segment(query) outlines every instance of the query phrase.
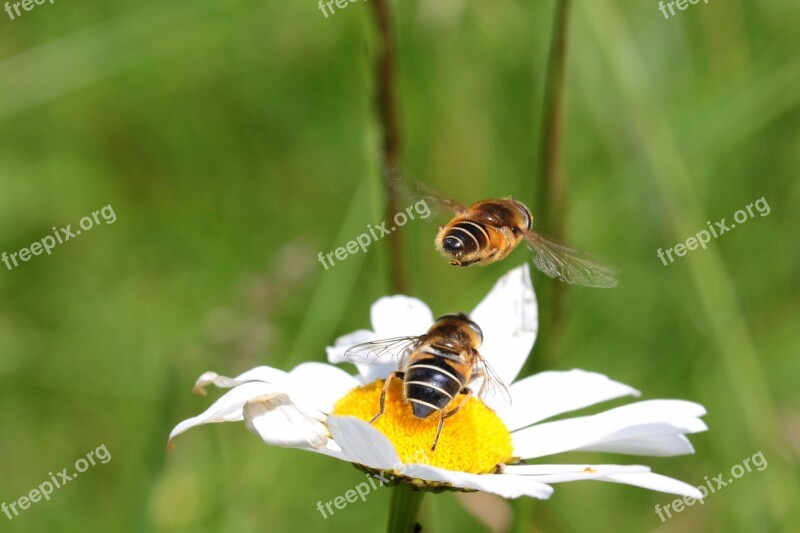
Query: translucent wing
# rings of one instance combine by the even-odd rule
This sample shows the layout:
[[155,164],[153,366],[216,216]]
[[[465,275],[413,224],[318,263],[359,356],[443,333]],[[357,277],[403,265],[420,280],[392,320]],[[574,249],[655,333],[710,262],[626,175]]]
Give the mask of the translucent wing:
[[511,405],[511,396],[506,386],[503,381],[483,357],[478,354],[476,356],[477,360],[472,373],[470,384],[478,388],[477,395],[486,403],[495,408],[508,407]]
[[380,359],[382,364],[394,362],[400,368],[404,360],[411,351],[424,340],[425,336],[406,336],[374,341],[356,345],[348,349],[345,353],[345,357],[355,362],[374,364]]
[[590,255],[553,242],[534,232],[528,232],[525,237],[529,245],[535,253],[533,260],[534,265],[547,276],[557,279],[566,283],[601,288],[610,288],[618,285],[618,271],[614,268],[606,265],[598,259]]
[[447,212],[454,212],[457,214],[463,214],[468,210],[467,206],[455,200],[444,197],[439,195],[423,185],[418,184],[417,187],[419,193],[417,196],[438,212],[446,211]]
[[390,175],[387,179],[391,187],[407,198],[412,201],[424,200],[428,206],[438,213],[449,213],[453,212],[460,214],[467,211],[467,207],[458,201],[447,198],[435,192],[426,186],[418,182],[410,183],[394,175]]

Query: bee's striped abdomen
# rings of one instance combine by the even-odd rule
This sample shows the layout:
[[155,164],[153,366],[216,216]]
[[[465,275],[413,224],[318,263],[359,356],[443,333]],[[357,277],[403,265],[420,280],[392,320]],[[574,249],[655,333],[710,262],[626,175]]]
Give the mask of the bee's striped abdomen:
[[482,224],[467,220],[463,220],[452,225],[447,231],[442,242],[443,248],[450,253],[465,254],[470,254],[487,247],[489,243],[489,236]]
[[415,417],[422,418],[427,418],[432,412],[444,409],[464,386],[465,377],[448,363],[446,358],[430,354],[434,357],[422,359],[409,365],[405,374],[405,395],[407,400],[412,403],[412,410]]

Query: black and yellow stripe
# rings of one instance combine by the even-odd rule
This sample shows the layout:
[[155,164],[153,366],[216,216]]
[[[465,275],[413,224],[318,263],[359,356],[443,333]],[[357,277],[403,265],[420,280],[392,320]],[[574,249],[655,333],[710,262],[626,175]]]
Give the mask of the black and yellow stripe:
[[450,227],[444,237],[443,244],[446,250],[454,249],[463,254],[470,254],[487,247],[489,243],[489,236],[482,224],[473,221],[465,220],[457,223]]
[[465,376],[455,369],[446,358],[436,353],[430,353],[431,357],[410,364],[406,370],[404,382],[406,399],[412,403],[412,413],[419,418],[426,418],[435,411],[440,411],[446,407],[465,385]]

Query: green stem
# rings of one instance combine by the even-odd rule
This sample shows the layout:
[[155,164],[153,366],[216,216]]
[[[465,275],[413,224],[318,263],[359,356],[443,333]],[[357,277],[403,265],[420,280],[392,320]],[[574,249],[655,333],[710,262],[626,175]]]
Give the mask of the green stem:
[[[376,0],[371,3],[374,10],[379,39],[379,47],[375,73],[377,109],[382,131],[383,164],[381,176],[385,184],[387,199],[386,212],[387,218],[392,217],[401,210],[400,202],[396,188],[391,185],[390,177],[400,171],[401,147],[401,137],[399,119],[398,103],[396,94],[397,64],[392,26],[391,8],[388,0]],[[409,285],[407,272],[404,261],[402,232],[392,232],[389,236],[390,266],[394,293],[408,294]]]
[[571,0],[558,0],[556,4],[550,44],[549,57],[545,81],[539,167],[539,214],[549,226],[548,230],[556,237],[561,237],[564,231],[565,221],[564,211],[566,206],[566,187],[562,165],[563,114],[568,36],[568,25]]
[[392,488],[392,495],[389,519],[387,530],[388,533],[414,533],[420,508],[425,493],[423,491],[415,490],[409,485],[400,483]]
[[[539,157],[539,178],[536,211],[539,223],[545,232],[560,242],[565,240],[566,215],[568,200],[568,187],[562,164],[562,148],[564,124],[563,112],[565,93],[565,83],[571,0],[556,0],[545,83]],[[563,298],[566,285],[549,279],[540,292],[542,307],[548,306],[550,310],[542,319],[541,330],[549,332],[545,339],[540,339],[536,349],[536,357],[529,359],[525,369],[527,373],[554,366],[558,342],[564,321]]]

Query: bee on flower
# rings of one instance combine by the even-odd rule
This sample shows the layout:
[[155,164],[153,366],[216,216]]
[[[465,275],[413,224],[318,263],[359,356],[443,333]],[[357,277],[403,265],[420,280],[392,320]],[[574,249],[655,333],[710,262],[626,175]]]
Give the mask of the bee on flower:
[[[401,296],[380,298],[371,308],[372,330],[362,329],[343,336],[327,349],[329,363],[306,362],[287,372],[262,365],[231,379],[208,371],[197,380],[195,391],[202,394],[209,385],[229,390],[204,412],[177,425],[169,436],[170,442],[190,428],[208,423],[241,421],[269,445],[295,448],[355,464],[364,471],[392,475],[395,481],[423,488],[484,491],[508,498],[527,496],[546,500],[553,492],[553,484],[571,481],[592,480],[626,484],[700,499],[700,491],[686,483],[651,472],[645,465],[547,463],[543,458],[567,452],[582,451],[652,456],[675,456],[694,452],[686,435],[708,429],[700,418],[707,412],[700,404],[681,400],[641,400],[591,415],[549,421],[553,417],[626,396],[639,397],[638,390],[597,373],[582,370],[548,371],[515,381],[535,342],[538,326],[537,305],[527,265],[509,271],[468,316],[483,334],[480,353],[509,392],[511,403],[471,394],[441,428],[439,417],[416,417],[400,380],[385,381],[398,369],[396,354],[388,352],[363,361],[346,357],[351,347],[397,337],[411,337],[428,331],[435,323],[431,309],[418,299]],[[355,361],[357,372],[354,376],[336,365]],[[429,449],[439,433],[436,450]]]

